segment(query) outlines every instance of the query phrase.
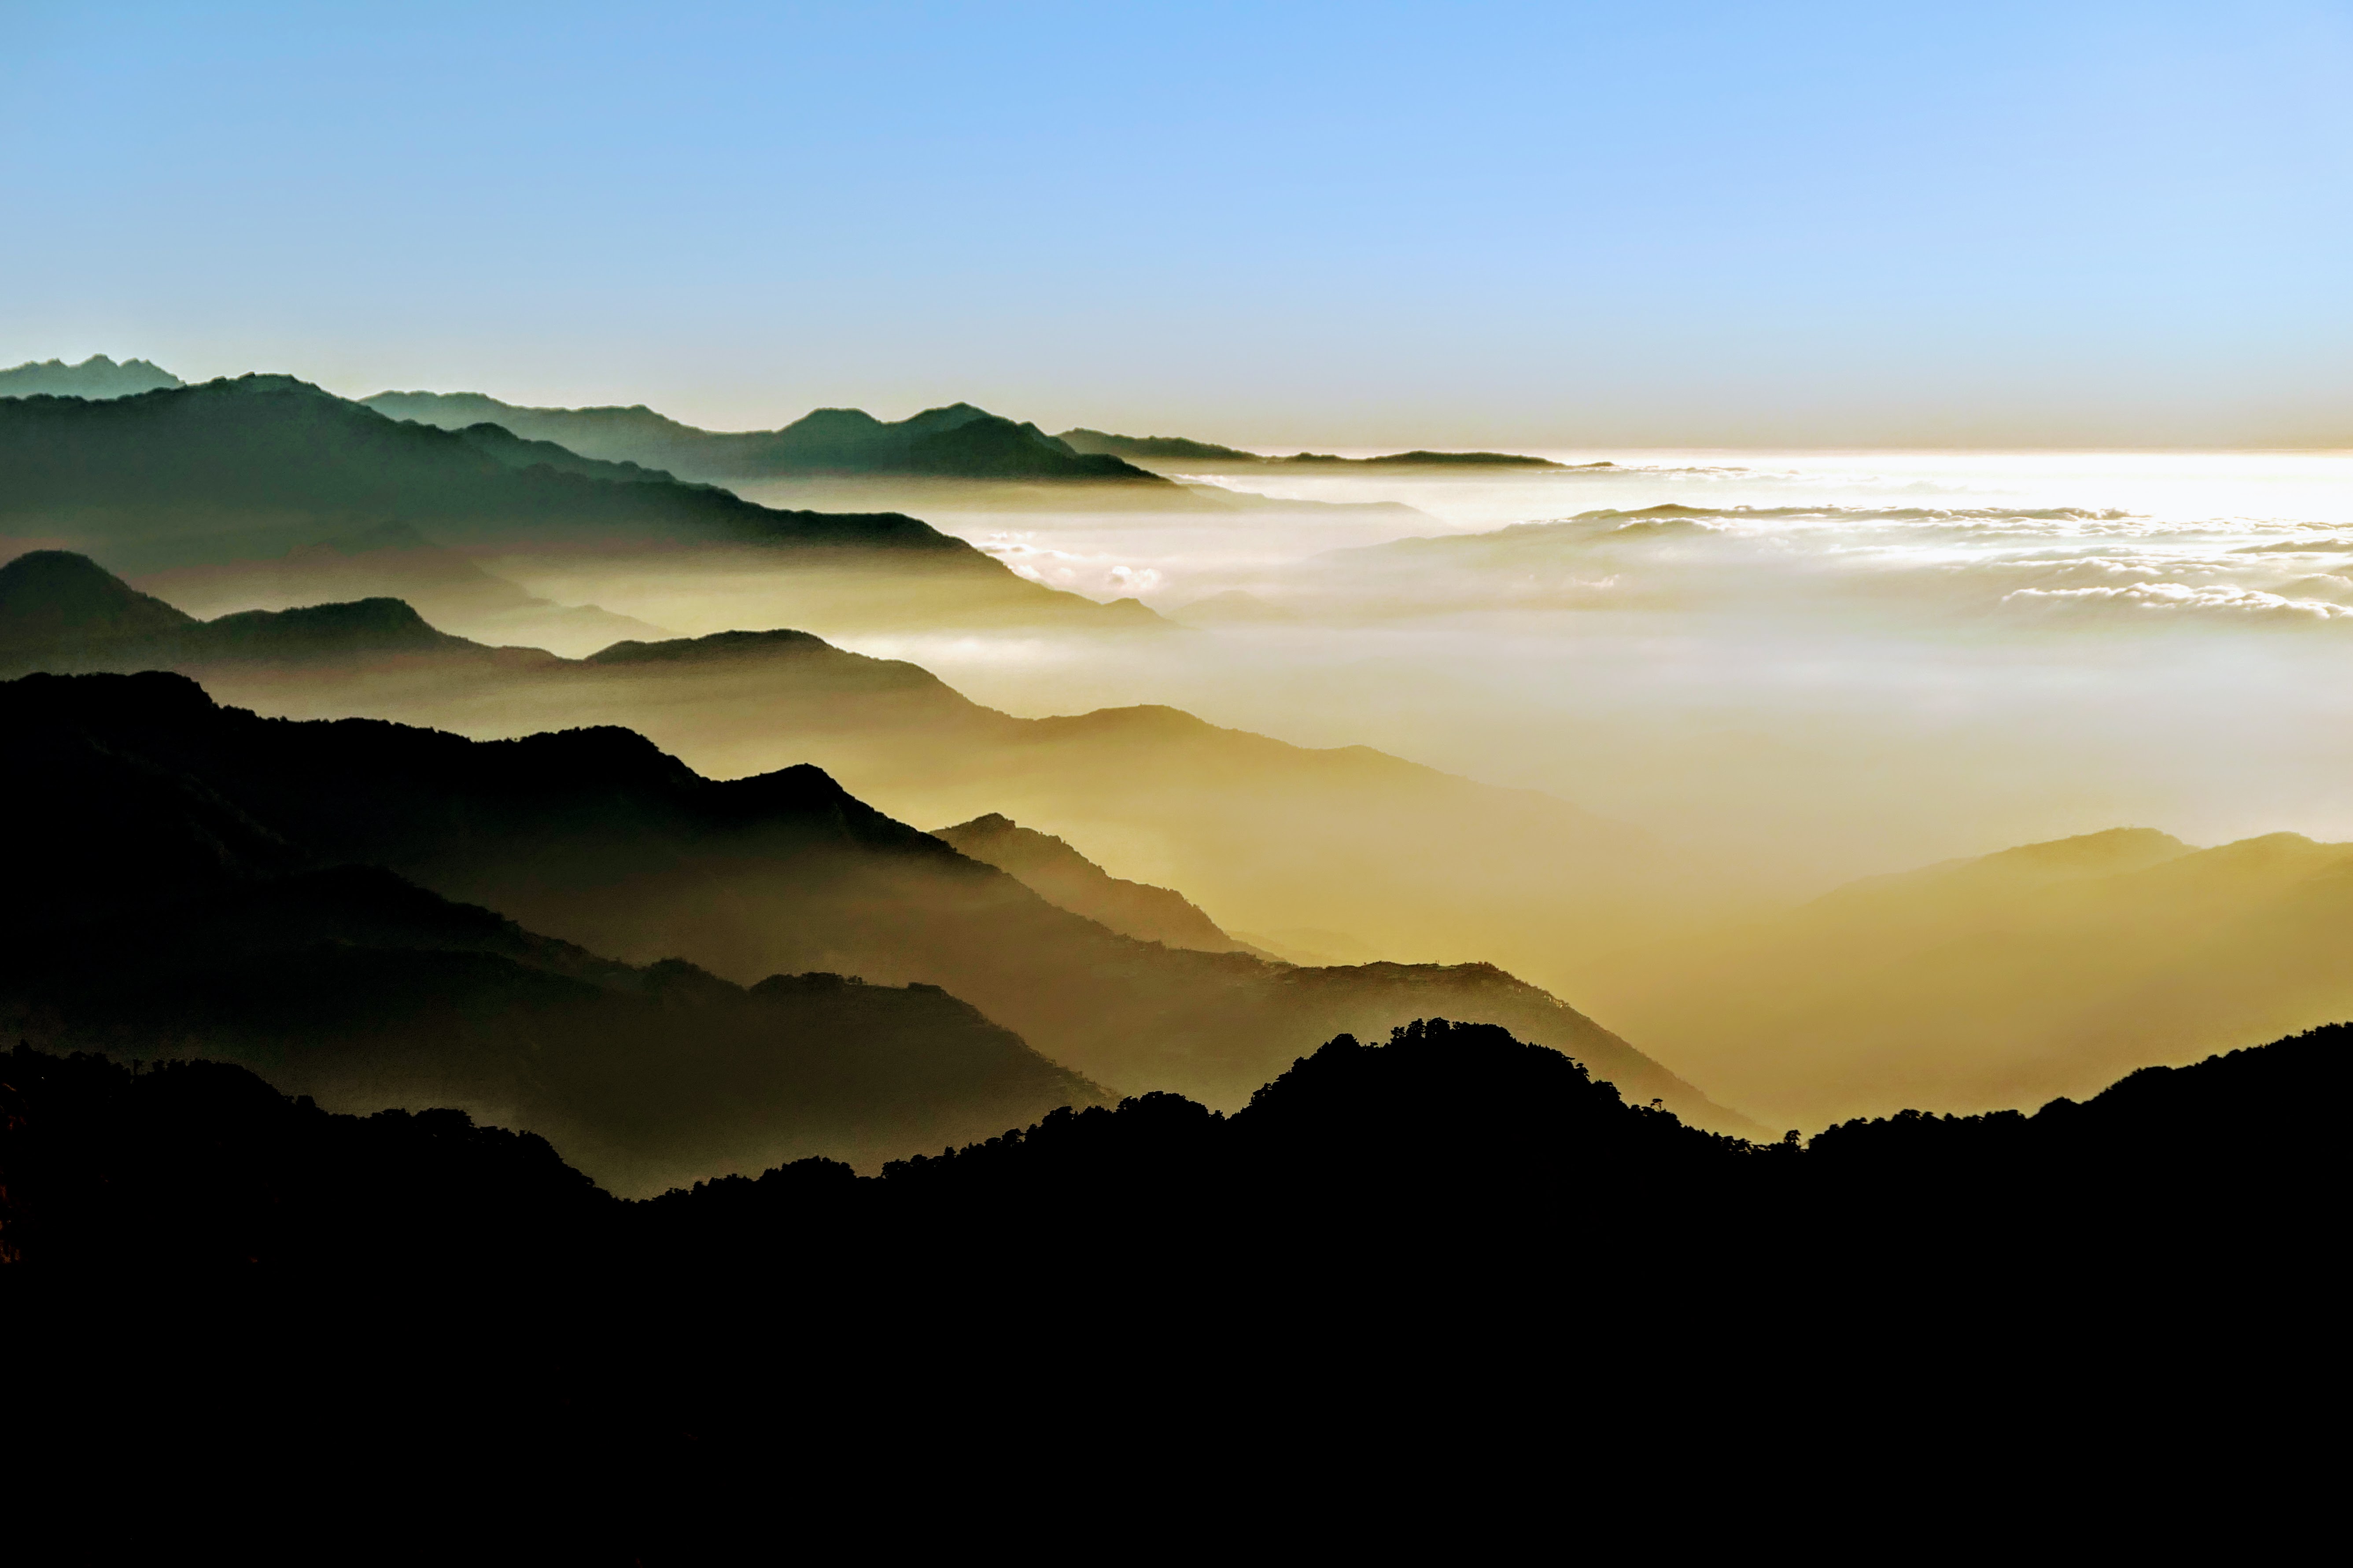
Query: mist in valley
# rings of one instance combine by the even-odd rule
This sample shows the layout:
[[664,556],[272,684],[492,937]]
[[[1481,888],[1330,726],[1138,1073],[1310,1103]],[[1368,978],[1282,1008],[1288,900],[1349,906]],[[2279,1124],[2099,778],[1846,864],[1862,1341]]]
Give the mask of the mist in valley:
[[0,1260],[11,1316],[22,1540],[301,1542],[416,1536],[415,1552],[693,1564],[875,1538],[876,1508],[967,1554],[1039,1518],[1200,1533],[1220,1492],[1332,1549],[1419,1538],[1481,1557],[1563,1512],[1535,1472],[1646,1472],[1680,1536],[1747,1525],[1842,1475],[1878,1535],[2213,1533],[2240,1556],[2286,1556],[2328,1494],[2298,1415],[2326,1364],[2353,1007],[2353,16],[2329,0],[2188,5],[661,6],[80,6],[31,0],[0,53],[10,237],[0,255]]
[[1423,520],[1278,513],[1140,518],[1067,510],[1019,516],[936,511],[934,520],[1039,580],[1103,597],[1131,593],[1198,635],[1109,649],[1040,637],[849,637],[844,646],[919,661],[979,700],[1025,714],[1153,700],[1309,745],[1369,744],[1492,783],[1543,789],[1721,858],[1725,873],[1800,892],[1869,873],[2122,824],[2160,826],[2205,842],[2286,827],[2322,837],[2353,837],[2353,810],[2335,784],[2348,758],[2343,658],[2353,599],[2353,462],[2339,455],[1567,453],[1556,460],[1620,467],[1497,476],[1250,475],[1282,498],[1412,505]]
[[[1556,451],[1519,468],[1240,459],[1168,470],[1165,488],[838,473],[739,485],[772,515],[914,516],[974,552],[913,553],[475,529],[445,544],[407,522],[141,574],[135,585],[202,617],[382,595],[480,647],[416,641],[278,656],[217,638],[174,656],[221,700],[304,719],[369,713],[488,740],[588,724],[630,728],[711,778],[745,778],[813,762],[860,800],[923,829],[995,818],[1059,840],[1087,875],[1187,900],[1225,945],[1300,963],[1493,963],[1566,999],[1691,1081],[1773,1121],[1810,1124],[1916,1103],[1975,1110],[2089,1091],[2132,1066],[2269,1037],[2353,1009],[2353,988],[2306,910],[2337,908],[2353,742],[2346,642],[2353,628],[2353,461],[2339,454],[1772,453]],[[2084,858],[2056,909],[2043,878],[1992,901],[1907,884],[1905,911],[1842,923],[1813,901],[1848,882],[2127,828],[2179,851],[2171,884],[2110,883],[2153,868]],[[739,933],[694,952],[746,984],[765,972]],[[568,933],[638,963],[664,955],[658,936]],[[868,951],[864,967],[901,982],[946,973]],[[2168,981],[2201,942],[2229,956]],[[2191,851],[2257,839],[2306,852]],[[2163,887],[2227,885],[2221,902]],[[958,968],[958,995],[993,989]]]

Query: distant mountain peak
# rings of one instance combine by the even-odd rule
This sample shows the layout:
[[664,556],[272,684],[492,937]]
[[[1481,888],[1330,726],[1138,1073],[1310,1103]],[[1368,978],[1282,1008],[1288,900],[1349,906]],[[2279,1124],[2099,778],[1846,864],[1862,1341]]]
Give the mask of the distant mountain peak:
[[178,377],[146,360],[135,358],[118,363],[102,354],[95,354],[76,365],[57,359],[28,363],[0,371],[0,396],[55,395],[106,399],[185,384]]
[[277,611],[257,610],[233,613],[206,624],[216,637],[232,647],[263,629],[274,644],[292,642],[339,651],[385,651],[404,648],[438,648],[469,645],[432,627],[411,605],[397,598],[376,597]]
[[827,648],[831,646],[813,634],[790,628],[765,631],[726,631],[697,637],[651,641],[630,640],[616,643],[589,656],[582,662],[599,665],[679,663],[723,659],[748,653]]

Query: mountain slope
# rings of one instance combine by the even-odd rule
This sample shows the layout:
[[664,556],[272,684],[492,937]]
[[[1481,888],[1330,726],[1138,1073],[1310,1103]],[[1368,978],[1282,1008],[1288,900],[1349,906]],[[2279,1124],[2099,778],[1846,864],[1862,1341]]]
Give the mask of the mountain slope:
[[883,475],[1119,484],[1167,489],[1166,482],[1116,458],[1082,453],[1039,430],[963,403],[926,411],[902,422],[883,422],[857,409],[820,409],[778,430],[733,433],[705,431],[665,417],[645,407],[543,408],[511,405],[478,393],[385,392],[363,401],[391,417],[453,429],[489,422],[525,438],[555,443],[587,457],[648,465],[690,479],[721,482],[824,475]]
[[179,378],[147,361],[134,358],[119,363],[100,353],[76,365],[60,361],[31,362],[0,371],[0,397],[47,395],[103,399],[185,385]]
[[944,991],[860,985],[830,974],[774,975],[747,990],[677,962],[625,965],[337,857],[271,826],[169,761],[63,724],[10,726],[15,766],[5,788],[13,820],[39,826],[11,857],[11,900],[0,917],[0,1029],[53,1048],[102,1048],[121,1057],[202,1056],[247,1062],[283,1089],[347,1108],[456,1106],[543,1134],[616,1189],[637,1191],[817,1153],[871,1164],[1101,1096]]
[[953,826],[934,830],[934,835],[969,858],[1008,872],[1055,906],[1085,916],[1123,935],[1175,947],[1208,952],[1249,951],[1177,892],[1111,877],[1061,839],[1024,827],[999,815],[989,814]]
[[247,661],[131,658],[118,646],[96,662],[62,641],[45,658],[20,654],[15,669],[174,668],[198,676],[222,699],[292,717],[373,714],[488,738],[575,723],[613,724],[640,731],[704,773],[728,777],[813,761],[899,820],[960,822],[996,812],[1080,844],[1118,879],[1181,891],[1225,931],[1335,933],[1310,950],[1416,960],[1493,962],[1575,996],[1614,949],[1672,919],[1697,872],[1641,834],[1546,795],[1486,786],[1359,746],[1317,751],[1216,726],[1171,708],[1118,709],[1064,718],[1019,719],[975,704],[915,665],[854,655],[803,633],[771,632],[618,645],[577,662],[476,648],[398,662],[272,670]]
[[216,706],[192,683],[173,676],[27,677],[0,689],[0,728],[35,746],[96,748],[148,775],[174,778],[322,861],[381,866],[450,899],[495,909],[532,929],[637,964],[678,955],[741,984],[772,973],[818,971],[944,985],[1052,1058],[1119,1089],[1171,1088],[1229,1104],[1304,1046],[1342,1029],[1377,1033],[1408,1016],[1432,1014],[1497,1023],[1577,1056],[1635,1099],[1662,1098],[1698,1121],[1739,1121],[1552,997],[1485,964],[1300,971],[1239,953],[1192,952],[1132,941],[1044,902],[1018,881],[860,804],[812,766],[723,782],[703,778],[630,732],[597,728],[490,743],[371,721],[294,724]]
[[2211,1052],[2353,1016],[2353,845],[2323,845],[2286,833],[2201,850],[2147,829],[2091,835],[1852,885],[1778,917],[1618,955],[1584,995],[1599,1012],[1639,1035],[1676,1065],[1799,1124],[1889,1111],[1905,1105],[1971,1111],[2084,1093],[2139,1066],[2189,1061]]

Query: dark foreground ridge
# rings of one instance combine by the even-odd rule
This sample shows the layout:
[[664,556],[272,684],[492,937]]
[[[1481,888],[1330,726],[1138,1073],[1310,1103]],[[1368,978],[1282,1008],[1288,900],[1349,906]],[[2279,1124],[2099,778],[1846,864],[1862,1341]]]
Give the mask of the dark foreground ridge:
[[2335,1211],[2337,1115],[2353,1026],[2337,1025],[2179,1068],[2144,1068],[2087,1101],[1968,1117],[1905,1113],[1764,1145],[1692,1129],[1659,1108],[1633,1106],[1571,1058],[1491,1026],[1427,1020],[1370,1046],[1344,1034],[1298,1061],[1229,1117],[1166,1092],[1073,1111],[862,1178],[839,1162],[814,1158],[629,1203],[609,1197],[534,1137],[476,1126],[459,1110],[332,1115],[233,1065],[192,1060],[139,1067],[18,1047],[0,1063],[0,1258],[37,1268],[227,1266],[525,1272],[614,1257],[673,1276],[787,1276],[812,1265],[921,1256],[935,1264],[1030,1267],[1044,1236],[1071,1269],[1107,1266],[1140,1233],[1185,1252],[1205,1274],[1303,1258],[1345,1271],[1396,1257],[1546,1278],[1607,1267],[1558,1247],[1591,1222],[1674,1239],[1694,1265],[1845,1257],[1873,1268],[1905,1269],[1917,1237],[1997,1273],[2100,1255],[2118,1263],[2161,1241],[2160,1272],[2252,1262]]
[[[2180,1434],[2211,1419],[2267,1486],[2325,1496],[2309,1430],[2257,1391],[2305,1387],[2334,1277],[2344,1026],[2175,1070],[2146,1069],[2084,1104],[1966,1120],[1910,1115],[1760,1149],[1628,1105],[1567,1059],[1489,1029],[1429,1021],[1377,1047],[1335,1038],[1226,1118],[1169,1094],[1071,1114],[867,1179],[819,1159],[626,1205],[592,1188],[541,1142],[441,1112],[340,1118],[276,1094],[242,1069],[195,1062],[146,1070],[19,1049],[0,1059],[0,1284],[62,1310],[12,1315],[11,1422],[43,1437],[12,1469],[21,1519],[60,1474],[130,1434],[172,1461],[116,1508],[164,1510],[179,1539],[262,1473],[289,1498],[343,1499],[318,1528],[415,1529],[461,1541],[488,1515],[551,1562],[743,1562],[779,1529],[871,1533],[885,1506],[1012,1528],[1034,1512],[1040,1470],[1084,1489],[1132,1484],[1140,1467],[1208,1485],[1361,1469],[1335,1507],[1377,1508],[1370,1489],[1542,1488],[1564,1456],[1614,1478],[1668,1452],[1773,1490],[1777,1447],[1877,1487],[1870,1445],[1895,1445],[1890,1484],[1997,1439],[2004,1476],[2179,1460]],[[398,1520],[355,1509],[370,1493],[396,1496]]]

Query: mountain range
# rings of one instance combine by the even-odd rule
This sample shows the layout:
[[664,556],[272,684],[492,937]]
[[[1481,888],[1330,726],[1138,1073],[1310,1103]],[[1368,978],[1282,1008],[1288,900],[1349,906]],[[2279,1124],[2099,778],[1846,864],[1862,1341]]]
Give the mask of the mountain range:
[[[132,592],[85,562],[75,595],[93,630],[84,637],[49,616],[19,635],[7,609],[0,626],[1,671],[174,668],[198,678],[222,700],[290,717],[375,715],[487,738],[587,722],[630,728],[708,773],[732,777],[812,761],[901,821],[964,823],[996,813],[1063,839],[1119,879],[1181,891],[1237,941],[1275,952],[1492,963],[1575,995],[1611,949],[1672,924],[1710,883],[1706,872],[1641,833],[1542,793],[1487,786],[1360,746],[1314,751],[1208,723],[1176,709],[1145,706],[1044,719],[1017,718],[973,702],[914,664],[859,656],[797,631],[619,643],[579,659],[428,638],[421,623],[375,609],[384,638],[375,655],[250,654],[270,646],[249,617],[234,616],[239,639],[179,630],[142,645],[114,638],[103,603]],[[61,563],[25,558],[0,568],[0,606],[67,596]]]
[[2353,1016],[2353,847],[2281,833],[2200,849],[2151,829],[2133,827],[2045,843],[1852,884],[1799,908],[1614,953],[1578,997],[1679,1069],[1777,1120],[1806,1125],[1926,1103],[1957,1110],[1988,1110],[2085,1093],[2141,1065],[2181,1062]]
[[51,395],[104,399],[185,384],[178,377],[144,360],[134,358],[118,363],[103,354],[97,354],[75,365],[57,359],[28,363],[0,370],[0,397]]
[[1113,456],[1082,452],[1037,428],[963,403],[930,409],[901,421],[885,422],[857,409],[818,409],[777,430],[733,433],[708,431],[668,418],[643,405],[573,408],[519,407],[477,393],[383,392],[360,401],[390,417],[455,430],[488,423],[526,438],[555,443],[585,457],[646,464],[690,479],[721,483],[812,476],[875,475],[1122,485],[1173,489],[1168,481]]
[[[944,987],[1058,1064],[1119,1089],[1170,1089],[1231,1104],[1296,1051],[1340,1029],[1379,1030],[1415,1012],[1491,1021],[1575,1054],[1638,1099],[1660,1098],[1702,1122],[1746,1125],[1549,995],[1486,964],[1296,968],[1241,953],[1187,951],[1134,940],[1046,902],[1017,880],[865,805],[809,765],[724,782],[702,777],[630,731],[598,727],[488,743],[382,721],[287,722],[218,705],[183,677],[153,675],[24,678],[0,689],[0,723],[38,763],[16,784],[15,819],[82,825],[44,833],[51,869],[19,876],[20,909],[59,931],[206,895],[227,873],[235,886],[352,866],[378,868],[451,901],[495,910],[534,932],[639,968],[677,957],[738,987],[810,972]],[[90,810],[124,825],[100,871]],[[126,936],[106,948],[136,960],[147,945]],[[19,1003],[38,1016],[38,986]]]
[[984,552],[903,514],[779,510],[649,468],[585,457],[487,425],[453,431],[396,420],[284,376],[250,376],[101,401],[50,396],[0,400],[0,536],[77,549],[132,574],[173,571],[206,574],[249,605],[268,600],[291,553],[394,526],[428,531],[436,543],[639,582],[683,578],[706,598],[723,581],[775,615],[834,629],[1032,626],[1112,632],[1166,629],[1133,599],[1107,605],[1026,579]]
[[[1548,459],[1498,452],[1414,450],[1359,458],[1305,452],[1278,458],[1179,437],[1130,437],[1081,427],[1065,430],[1056,438],[1073,451],[1119,458],[1139,463],[1161,462],[1212,471],[1240,470],[1282,466],[1379,468],[1557,469],[1570,467]],[[1604,462],[1574,467],[1607,468],[1614,465]]]

